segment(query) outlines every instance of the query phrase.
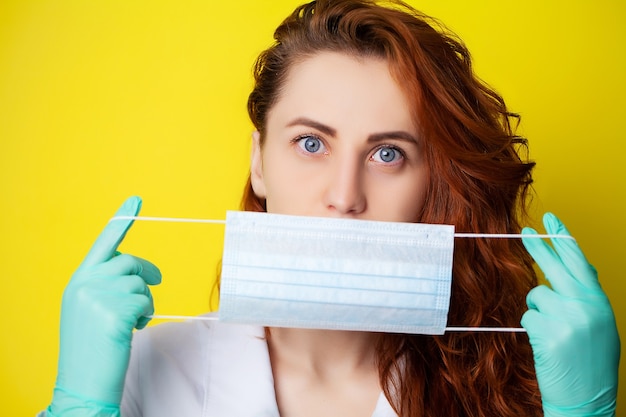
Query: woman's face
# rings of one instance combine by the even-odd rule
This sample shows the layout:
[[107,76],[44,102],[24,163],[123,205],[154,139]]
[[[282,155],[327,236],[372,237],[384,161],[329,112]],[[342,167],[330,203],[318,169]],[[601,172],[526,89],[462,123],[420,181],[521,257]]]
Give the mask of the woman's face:
[[386,61],[372,58],[355,58],[341,53],[325,52],[313,56],[293,66],[278,101],[268,114],[264,146],[260,148],[258,131],[254,135],[251,170],[252,185],[257,196],[266,199],[267,212],[298,215],[359,218],[373,220],[415,222],[424,202],[427,179],[427,170],[417,129],[409,111],[409,103],[402,90],[391,76]]

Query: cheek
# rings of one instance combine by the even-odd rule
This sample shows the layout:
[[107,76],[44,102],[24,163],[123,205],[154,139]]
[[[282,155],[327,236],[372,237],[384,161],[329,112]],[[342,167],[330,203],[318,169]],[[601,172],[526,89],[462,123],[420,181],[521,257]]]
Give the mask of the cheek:
[[414,222],[418,221],[422,209],[424,204],[425,198],[425,194],[423,189],[413,191],[412,193],[405,193],[402,198],[400,210],[400,214],[405,222]]
[[284,214],[306,214],[302,211],[310,206],[310,202],[312,191],[315,187],[312,181],[313,177],[307,174],[302,168],[295,165],[290,161],[282,160],[278,162],[272,160],[272,165],[265,165],[264,174],[266,193],[266,206],[268,212]]
[[411,222],[418,222],[425,201],[427,184],[425,177],[417,177],[421,180],[416,181],[414,176],[410,176],[392,185],[386,183],[386,186],[376,187],[376,191],[372,194],[368,202],[371,208],[378,214],[375,216],[388,221]]

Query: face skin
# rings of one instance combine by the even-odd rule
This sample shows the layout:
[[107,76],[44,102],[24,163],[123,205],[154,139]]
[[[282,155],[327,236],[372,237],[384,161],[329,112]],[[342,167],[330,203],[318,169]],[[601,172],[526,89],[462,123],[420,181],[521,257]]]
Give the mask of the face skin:
[[424,201],[427,178],[427,172],[416,127],[409,111],[409,103],[400,87],[391,76],[386,61],[374,58],[358,58],[334,52],[323,52],[308,58],[292,67],[281,96],[268,114],[266,138],[262,150],[259,143],[259,133],[255,131],[251,167],[252,186],[257,196],[266,199],[267,212],[286,214],[329,217],[344,217],[374,220],[416,222]]

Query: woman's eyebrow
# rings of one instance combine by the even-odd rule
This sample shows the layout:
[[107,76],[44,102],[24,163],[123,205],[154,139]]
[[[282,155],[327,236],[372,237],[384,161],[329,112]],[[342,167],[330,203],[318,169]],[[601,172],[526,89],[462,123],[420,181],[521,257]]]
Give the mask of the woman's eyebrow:
[[376,133],[369,135],[367,141],[370,142],[379,142],[391,139],[401,140],[413,143],[413,144],[418,145],[419,143],[418,139],[413,135],[408,132],[404,131],[391,131],[387,132]]
[[335,138],[336,134],[336,129],[333,128],[324,124],[308,118],[304,117],[300,117],[293,120],[287,124],[287,127],[298,126],[296,125],[301,125],[313,128],[320,131],[325,134]]
[[[408,132],[399,130],[401,131],[394,131],[375,133],[369,135],[367,139],[368,142],[373,143],[379,142],[391,139],[401,140],[413,143],[417,145],[419,142],[416,137]],[[337,133],[336,129],[322,123],[306,117],[298,117],[287,124],[287,127],[290,127],[299,125],[313,128],[331,137],[336,137]]]

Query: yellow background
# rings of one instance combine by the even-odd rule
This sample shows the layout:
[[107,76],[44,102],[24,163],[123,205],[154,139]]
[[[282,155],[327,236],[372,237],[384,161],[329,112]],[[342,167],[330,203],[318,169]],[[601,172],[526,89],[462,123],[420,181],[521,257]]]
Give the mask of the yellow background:
[[[32,416],[49,403],[56,373],[59,308],[64,286],[104,224],[128,195],[142,195],[145,215],[223,218],[226,210],[236,209],[247,168],[251,128],[245,109],[252,63],[258,52],[270,44],[273,30],[298,2],[293,0],[220,2],[208,0],[183,2],[153,1],[4,0],[0,2],[0,311],[2,326],[0,349],[0,415]],[[538,161],[534,215],[549,209],[562,218],[601,273],[601,280],[615,308],[622,335],[626,334],[625,278],[624,271],[626,225],[624,127],[626,8],[622,0],[570,1],[414,1],[410,3],[445,22],[464,39],[475,57],[476,71],[503,94],[512,110],[522,114],[521,132],[531,140],[531,157]],[[137,223],[121,249],[153,260],[163,270],[164,282],[155,292],[158,313],[199,313],[207,310],[221,244],[222,227]],[[620,410],[625,410],[626,392],[622,389]]]

